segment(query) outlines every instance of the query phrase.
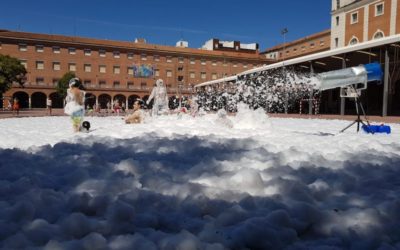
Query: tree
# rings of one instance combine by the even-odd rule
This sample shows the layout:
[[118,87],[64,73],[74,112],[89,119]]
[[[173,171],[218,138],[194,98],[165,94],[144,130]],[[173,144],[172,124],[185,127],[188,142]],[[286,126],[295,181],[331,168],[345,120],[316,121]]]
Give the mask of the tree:
[[0,94],[4,93],[5,92],[11,88],[14,82],[19,83],[22,87],[25,82],[25,76],[27,72],[25,68],[17,58],[14,58],[7,55],[1,55],[0,53]]
[[67,94],[67,90],[69,87],[69,82],[71,79],[76,77],[74,73],[72,72],[68,72],[63,75],[63,76],[57,83],[56,90],[59,95],[63,98],[65,98]]

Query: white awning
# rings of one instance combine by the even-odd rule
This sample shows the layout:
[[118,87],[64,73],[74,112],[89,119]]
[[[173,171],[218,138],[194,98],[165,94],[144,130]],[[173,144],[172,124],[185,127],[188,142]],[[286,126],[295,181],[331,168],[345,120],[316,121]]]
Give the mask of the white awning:
[[[400,42],[400,35],[391,36],[353,45],[313,54],[284,61],[251,69],[237,74],[236,76],[228,77],[237,79],[237,76],[245,75],[249,74],[263,71],[301,63],[308,62],[328,57],[341,55],[347,53],[368,49],[375,47],[378,47],[384,45],[396,43]],[[193,87],[198,87],[228,81],[226,78],[219,79],[202,83]]]

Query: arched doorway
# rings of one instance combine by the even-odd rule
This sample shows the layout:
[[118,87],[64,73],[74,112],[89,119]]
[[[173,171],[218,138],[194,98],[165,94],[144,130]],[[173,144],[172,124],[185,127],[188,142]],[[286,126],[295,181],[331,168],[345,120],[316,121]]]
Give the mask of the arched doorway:
[[86,93],[85,96],[85,108],[88,109],[93,109],[93,108],[96,103],[96,96],[94,94],[90,93]]
[[34,108],[46,108],[46,94],[45,94],[41,92],[36,92],[32,94],[31,99],[31,107]]
[[111,105],[111,96],[107,94],[101,94],[98,98],[98,102],[101,109],[107,109],[107,104],[109,101]]
[[13,93],[13,99],[16,98],[18,99],[21,110],[23,108],[29,108],[29,95],[27,93],[20,91]]
[[179,99],[174,95],[170,97],[169,98],[169,108],[173,110],[177,108],[178,108],[179,104]]
[[63,108],[63,103],[64,105],[63,99],[59,94],[54,92],[55,93],[51,93],[49,96],[52,101],[52,108]]
[[140,96],[136,95],[132,95],[128,97],[128,108],[131,109],[133,108],[133,103],[138,99],[140,99]]
[[117,101],[118,102],[120,107],[121,107],[123,103],[125,106],[126,102],[126,98],[125,96],[121,94],[118,94],[114,96],[114,105]]

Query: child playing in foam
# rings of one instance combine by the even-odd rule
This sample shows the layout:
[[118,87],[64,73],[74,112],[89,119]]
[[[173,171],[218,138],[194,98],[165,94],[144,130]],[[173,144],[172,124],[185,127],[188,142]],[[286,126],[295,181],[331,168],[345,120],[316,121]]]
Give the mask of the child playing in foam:
[[79,132],[80,130],[84,115],[84,108],[85,92],[81,90],[82,84],[79,78],[72,78],[69,82],[69,89],[67,90],[66,105],[64,109],[64,112],[69,115],[70,115],[72,121],[73,127],[74,132]]

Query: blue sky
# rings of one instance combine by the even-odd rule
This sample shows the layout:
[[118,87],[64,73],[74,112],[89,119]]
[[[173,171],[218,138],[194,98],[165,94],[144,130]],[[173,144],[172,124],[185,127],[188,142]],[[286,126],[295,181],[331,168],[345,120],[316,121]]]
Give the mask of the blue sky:
[[204,0],[200,1],[188,0],[144,0],[140,1],[132,0],[109,1],[105,0],[79,0],[41,0],[27,1],[4,1],[1,5],[0,29],[18,30],[30,32],[72,35],[105,39],[131,41],[138,37],[143,37],[150,43],[168,45],[173,45],[182,38],[189,42],[189,47],[198,48],[207,40],[214,38],[218,38],[222,40],[238,40],[244,43],[258,42],[262,50],[284,42],[280,30],[286,27],[289,31],[286,36],[286,41],[294,40],[330,28],[330,0],[282,0],[278,1],[262,0]]

